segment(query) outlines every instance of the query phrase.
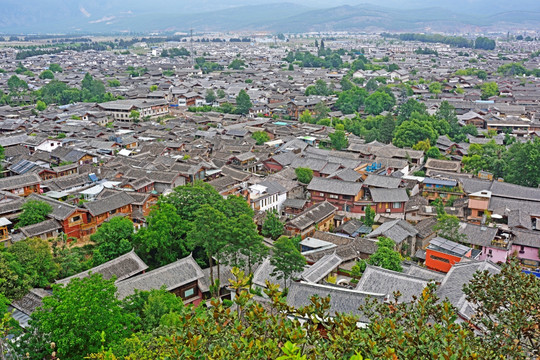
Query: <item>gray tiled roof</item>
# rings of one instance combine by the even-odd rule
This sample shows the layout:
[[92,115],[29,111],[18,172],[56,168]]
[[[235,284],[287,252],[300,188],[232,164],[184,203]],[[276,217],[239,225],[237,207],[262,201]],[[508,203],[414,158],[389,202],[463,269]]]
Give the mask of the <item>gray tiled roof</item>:
[[467,235],[463,242],[473,245],[482,246],[489,246],[497,234],[498,230],[496,227],[490,227],[468,223],[460,223],[460,227],[459,232],[462,234]]
[[24,186],[33,185],[41,183],[41,178],[37,174],[33,173],[27,173],[27,174],[8,177],[4,178],[0,178],[0,190],[11,190],[24,187]]
[[409,236],[415,236],[418,232],[414,227],[405,220],[397,219],[383,224],[376,229],[367,236],[371,238],[376,238],[380,236],[384,236],[389,238],[393,240],[396,244],[399,244]]
[[471,280],[475,272],[486,270],[492,274],[496,274],[500,272],[500,268],[489,261],[464,261],[454,264],[441,283],[437,291],[437,295],[441,300],[448,299],[449,302],[456,307],[459,313],[467,317],[472,316],[472,305],[466,300],[466,296],[463,292],[463,286]]
[[444,171],[459,172],[461,167],[461,162],[459,161],[442,160],[431,158],[430,158],[426,161],[425,165],[426,169],[431,169]]
[[125,192],[119,192],[106,198],[83,204],[84,207],[94,216],[100,215],[133,203],[136,201],[129,195]]
[[409,198],[407,194],[406,189],[402,188],[395,189],[371,188],[370,191],[373,201],[378,203],[381,202],[406,202]]
[[365,303],[368,297],[384,301],[387,294],[377,293],[371,293],[352,290],[337,286],[332,286],[300,282],[294,282],[290,285],[287,297],[287,302],[289,306],[297,307],[307,306],[311,304],[311,298],[316,295],[320,298],[330,296],[330,305],[329,314],[333,315],[337,313],[353,314],[361,317],[361,320],[366,320],[358,308]]
[[423,279],[427,281],[431,281],[440,282],[445,278],[445,274],[440,272],[434,271],[418,265],[414,263],[407,264],[407,261],[403,265],[403,273],[414,276],[417,278]]
[[155,289],[159,289],[164,286],[168,290],[172,290],[189,283],[203,278],[204,274],[202,270],[191,255],[175,262],[129,279],[121,281],[117,283],[117,298],[122,299],[133,294],[135,290],[149,291]]
[[51,293],[43,289],[39,288],[34,288],[29,291],[24,297],[18,300],[12,302],[13,307],[19,310],[28,315],[30,315],[34,312],[36,308],[42,306],[42,299],[47,296],[51,296]]
[[319,222],[329,216],[335,212],[337,208],[333,205],[325,201],[321,203],[315,205],[305,210],[294,218],[289,221],[288,224],[302,230],[307,228],[312,225]]
[[538,231],[534,230],[525,230],[514,228],[512,231],[515,236],[513,240],[513,244],[522,246],[526,246],[535,248],[540,249],[540,235]]
[[425,279],[406,274],[368,265],[365,270],[356,288],[356,290],[368,292],[389,294],[392,299],[392,293],[399,291],[402,295],[399,299],[400,302],[406,302],[413,301],[412,296],[419,296],[428,283]]
[[356,196],[360,192],[362,188],[362,184],[357,182],[349,182],[340,180],[323,178],[318,177],[314,177],[309,184],[307,188],[308,190],[312,191],[328,193],[345,195],[352,196]]
[[349,181],[356,182],[362,178],[362,175],[352,169],[348,168],[340,170],[329,176],[331,178],[338,178],[344,181]]
[[370,239],[357,237],[352,240],[348,244],[340,245],[334,248],[320,251],[312,251],[308,253],[303,253],[306,259],[311,262],[316,262],[321,258],[326,255],[335,253],[345,262],[351,261],[357,259],[362,255],[370,255],[374,253],[377,249],[377,241]]
[[342,263],[342,259],[334,253],[326,255],[320,259],[314,264],[312,265],[301,274],[301,278],[309,282],[313,282],[315,283],[320,281],[333,271]]
[[52,212],[48,216],[59,221],[63,221],[64,220],[77,210],[77,207],[45,196],[34,194],[30,194],[26,199],[26,201],[34,200],[37,201],[42,201],[48,203],[52,208]]
[[[272,277],[271,273],[274,271],[275,267],[270,263],[270,259],[266,258],[259,266],[254,272],[252,282],[258,286],[266,288],[265,282],[267,279],[270,283],[279,285],[281,289],[285,289],[285,284],[284,279],[277,279],[277,275]],[[301,272],[292,275],[293,279],[299,278]]]
[[527,229],[532,230],[532,222],[531,217],[529,213],[523,210],[519,209],[515,209],[508,212],[508,226],[511,227],[521,227]]
[[127,253],[107,262],[86,271],[77,274],[70,277],[55,281],[56,283],[65,285],[69,283],[72,279],[77,278],[83,279],[91,275],[89,274],[100,273],[105,279],[109,279],[115,276],[117,282],[124,280],[143,271],[145,271],[148,267],[133,250]]
[[62,227],[59,222],[53,219],[49,219],[36,224],[31,225],[20,228],[20,230],[25,236],[29,238],[34,237],[61,229]]
[[369,174],[364,181],[364,185],[371,187],[391,189],[397,189],[401,182],[400,178],[391,177],[387,176],[381,176],[373,174]]

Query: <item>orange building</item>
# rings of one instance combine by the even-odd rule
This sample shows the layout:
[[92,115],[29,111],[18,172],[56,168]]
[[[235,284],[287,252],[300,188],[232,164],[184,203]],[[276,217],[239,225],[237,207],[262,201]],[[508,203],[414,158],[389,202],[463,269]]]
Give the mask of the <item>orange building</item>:
[[454,264],[460,262],[463,257],[471,257],[472,249],[464,245],[439,237],[435,237],[430,242],[426,250],[426,257],[425,264],[427,268],[446,273],[451,269]]

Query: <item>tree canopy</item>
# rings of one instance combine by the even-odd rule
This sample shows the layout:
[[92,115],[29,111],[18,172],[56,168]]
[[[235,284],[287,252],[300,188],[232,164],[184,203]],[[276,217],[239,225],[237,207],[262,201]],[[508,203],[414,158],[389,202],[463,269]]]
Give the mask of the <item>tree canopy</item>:
[[236,108],[238,113],[241,114],[247,114],[253,105],[249,96],[246,91],[242,89],[236,98]]
[[133,222],[128,218],[120,217],[116,217],[102,224],[94,234],[90,238],[96,245],[96,249],[94,250],[93,259],[94,266],[104,263],[128,252],[133,248],[132,243],[132,239],[134,232]]
[[274,269],[271,275],[276,277],[278,280],[283,279],[285,285],[285,289],[287,289],[293,275],[302,272],[306,263],[304,256],[300,252],[297,244],[295,240],[285,236],[283,236],[274,242],[270,261]]
[[22,212],[18,218],[17,227],[22,227],[39,223],[46,220],[47,216],[51,213],[53,209],[47,202],[36,200],[30,200],[22,205]]
[[103,339],[108,347],[128,337],[135,320],[133,315],[124,311],[120,305],[120,301],[116,297],[116,288],[114,284],[115,279],[104,280],[100,274],[94,274],[84,279],[74,278],[65,287],[61,285],[53,285],[53,295],[43,298],[43,305],[31,315],[31,327],[20,342],[20,353],[29,353],[32,359],[42,359],[50,354],[47,350],[51,341],[56,344],[58,358],[80,360],[90,353],[100,351]]

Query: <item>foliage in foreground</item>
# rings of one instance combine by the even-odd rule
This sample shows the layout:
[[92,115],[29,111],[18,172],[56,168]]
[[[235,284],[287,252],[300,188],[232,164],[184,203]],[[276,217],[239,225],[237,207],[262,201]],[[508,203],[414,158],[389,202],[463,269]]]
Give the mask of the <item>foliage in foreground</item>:
[[[120,302],[114,296],[114,280],[103,280],[99,274],[82,280],[77,279],[65,288],[56,287],[54,296],[45,299],[43,308],[32,315],[31,328],[19,344],[18,354],[25,358],[38,360],[51,358],[51,341],[55,343],[58,357],[62,359],[80,359],[88,353],[90,359],[237,359],[358,359],[362,356],[367,359],[529,359],[538,357],[538,337],[540,282],[534,276],[523,274],[517,262],[504,266],[501,274],[477,273],[465,290],[469,300],[480,307],[470,322],[459,323],[458,315],[452,305],[435,297],[435,284],[429,284],[418,297],[401,304],[398,292],[390,302],[382,303],[373,299],[359,305],[361,316],[330,313],[330,298],[311,297],[311,305],[301,308],[290,307],[276,285],[268,284],[265,292],[269,299],[264,305],[254,299],[249,289],[251,278],[235,267],[230,286],[235,296],[233,301],[212,301],[212,307],[183,305],[181,300],[163,289],[136,293]],[[8,314],[1,323],[2,334],[12,334]],[[488,330],[481,336],[476,336],[473,330]],[[0,306],[3,316],[7,310]],[[358,326],[359,322],[366,323],[365,327]]]
[[[362,307],[371,322],[365,329],[357,326],[359,318],[349,314],[329,314],[330,299],[313,297],[311,305],[297,309],[289,307],[276,286],[269,284],[266,293],[271,299],[270,311],[254,300],[248,289],[250,279],[241,272],[234,271],[235,279],[230,281],[236,296],[230,308],[215,300],[210,309],[186,307],[179,313],[172,313],[162,317],[160,326],[152,332],[135,334],[116,349],[117,359],[146,359],[167,358],[190,359],[274,359],[281,355],[283,359],[358,359],[360,354],[370,359],[494,359],[491,355],[482,350],[472,331],[466,327],[455,323],[456,315],[451,305],[446,302],[439,303],[434,293],[435,286],[431,285],[425,289],[421,296],[412,303],[380,303],[370,300]],[[91,356],[92,359],[112,359],[112,352],[104,350]],[[300,318],[308,320],[300,322]]]

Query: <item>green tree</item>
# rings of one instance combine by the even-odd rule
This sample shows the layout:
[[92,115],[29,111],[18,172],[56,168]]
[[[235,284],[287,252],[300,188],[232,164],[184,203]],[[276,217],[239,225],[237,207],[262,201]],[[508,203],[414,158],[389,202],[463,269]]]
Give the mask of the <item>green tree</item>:
[[481,85],[481,96],[484,101],[490,97],[499,95],[499,91],[497,83],[493,82],[486,82]]
[[429,89],[430,93],[437,95],[442,92],[442,87],[440,83],[438,82],[433,82],[429,85]]
[[318,122],[320,120],[328,117],[329,109],[324,102],[320,101],[322,102],[317,103],[314,108],[315,116],[316,114],[315,118]]
[[496,44],[495,40],[490,39],[486,37],[477,37],[474,43],[475,50],[476,49],[492,50],[496,48]]
[[216,95],[212,89],[207,89],[205,95],[205,99],[206,103],[211,104],[217,99]]
[[166,315],[173,313],[179,315],[184,313],[185,307],[181,298],[169,292],[165,289],[155,289],[150,291],[143,291],[135,290],[134,294],[129,296],[122,300],[122,307],[126,313],[134,314],[139,321],[139,328],[136,330],[152,331],[160,325],[162,318]]
[[288,237],[281,237],[274,242],[270,261],[274,269],[270,275],[275,276],[278,280],[283,279],[286,290],[291,279],[296,274],[302,272],[307,262],[298,249],[294,241]]
[[111,79],[107,81],[108,86],[111,87],[119,87],[121,84],[119,80],[117,79]]
[[12,75],[8,80],[7,84],[10,91],[13,92],[19,92],[28,89],[28,84],[17,76],[16,75]]
[[366,99],[369,95],[366,89],[354,86],[352,89],[343,91],[338,94],[338,99],[336,102],[335,107],[341,111],[345,114],[351,114],[357,111],[360,106],[364,105]]
[[51,63],[49,66],[49,70],[53,72],[54,73],[59,73],[63,72],[63,71],[62,67],[58,64],[54,63]]
[[331,94],[332,92],[325,81],[321,79],[318,79],[315,83],[315,85],[311,85],[306,88],[305,94],[306,96],[315,95],[326,96]]
[[425,153],[428,158],[441,159],[442,157],[439,148],[432,146],[434,147],[430,147]]
[[30,277],[30,287],[46,287],[53,281],[54,281],[59,271],[59,267],[54,261],[50,248],[49,243],[38,238],[29,238],[18,242],[17,242],[8,248],[8,252],[14,256],[16,261],[21,265],[23,273]]
[[98,229],[95,234],[91,235],[90,240],[96,244],[96,248],[94,251],[93,259],[94,267],[113,259],[130,251],[133,247],[131,243],[134,231],[133,222],[128,218],[120,217],[116,217],[102,224]]
[[400,254],[396,251],[394,249],[395,244],[393,240],[384,237],[380,237],[377,243],[377,250],[368,259],[368,264],[381,267],[387,269],[400,272],[402,271],[401,260]]
[[482,80],[486,80],[488,75],[486,71],[484,70],[478,70],[476,73],[477,77]]
[[158,205],[160,207],[165,203],[171,204],[173,206],[180,218],[189,222],[193,222],[195,218],[195,213],[203,204],[207,204],[213,207],[217,207],[223,200],[223,198],[210,184],[201,182],[196,182],[175,188],[173,192],[159,200]]
[[256,140],[256,144],[258,145],[262,145],[266,142],[270,141],[270,137],[267,132],[263,131],[257,131],[252,134],[252,138]]
[[436,143],[439,133],[434,128],[434,123],[429,115],[421,114],[414,112],[408,121],[405,121],[395,128],[393,144],[398,147],[412,147],[420,141],[423,141],[429,139],[431,143]]
[[329,133],[329,137],[331,141],[332,148],[333,148],[339,151],[348,147],[348,140],[345,131],[341,130],[335,130],[334,133]]
[[237,111],[241,114],[247,114],[253,105],[249,96],[246,91],[242,89],[236,98]]
[[502,161],[504,172],[504,177],[505,181],[515,184],[531,187],[537,187],[540,183],[540,140],[536,139],[533,142],[529,141],[525,143],[516,143],[511,146],[506,153],[502,154]]
[[235,59],[229,64],[228,68],[230,69],[237,70],[243,70],[246,66],[245,62],[243,60],[239,59]]
[[389,114],[383,118],[380,123],[379,128],[379,134],[377,138],[378,141],[388,144],[391,143],[393,137],[393,133],[395,129],[396,123],[393,116]]
[[[362,354],[366,358],[379,360],[396,359],[493,359],[498,357],[482,349],[472,330],[454,322],[457,316],[453,307],[446,301],[439,301],[435,295],[435,285],[428,286],[416,300],[409,302],[379,302],[375,300],[368,301],[361,310],[368,318],[366,327],[358,327],[359,317],[348,314],[330,314],[330,298],[312,297],[309,305],[299,309],[287,306],[282,299],[283,294],[271,283],[265,292],[269,299],[269,310],[253,300],[253,296],[249,291],[249,276],[234,268],[230,287],[235,294],[234,300],[229,303],[216,302],[211,308],[187,306],[183,314],[173,313],[162,318],[163,326],[155,331],[135,334],[118,349],[119,359],[198,358],[202,354],[215,354],[222,360],[275,359],[282,354],[281,359],[334,359],[363,360]],[[103,349],[99,354],[91,355],[91,359],[109,360],[115,358],[110,350]],[[323,334],[320,330],[321,325],[327,330]],[[297,318],[309,319],[301,322]],[[197,333],[197,341],[192,340]]]
[[311,112],[308,110],[304,110],[300,116],[299,119],[300,123],[311,123],[315,120],[313,120]]
[[[56,345],[58,359],[82,359],[89,353],[98,352],[102,345],[102,334],[105,334],[104,338],[108,347],[121,341],[129,335],[135,321],[134,316],[126,312],[120,307],[121,303],[116,297],[115,279],[104,280],[100,274],[94,274],[84,279],[74,278],[67,286],[53,285],[53,295],[43,298],[43,305],[31,315],[30,328],[21,341],[22,346],[20,350],[21,355],[28,352],[32,359],[42,359],[47,352],[46,347],[53,341]],[[30,339],[37,336],[45,340],[36,348],[27,348],[31,345],[36,345]]]
[[[252,214],[249,215],[244,213],[228,219],[229,236],[227,240],[228,244],[225,250],[225,257],[224,262],[231,266],[237,267],[245,270],[249,274],[253,273],[255,265],[262,262],[268,253],[268,247],[264,244],[262,236],[258,232],[257,226],[253,220]],[[246,204],[246,200],[239,198]]]
[[351,274],[356,277],[359,278],[361,277],[367,266],[367,262],[365,260],[361,259],[355,263],[351,269]]
[[[214,259],[218,260],[218,267],[220,260],[224,254],[224,248],[227,244],[227,226],[226,228],[227,219],[223,213],[207,204],[203,204],[195,213],[195,217],[191,231],[187,235],[189,243],[199,247],[204,251],[210,266],[210,280],[212,285],[215,285],[214,272]],[[216,290],[212,291],[214,296],[217,296]]]
[[299,167],[295,169],[295,173],[297,177],[298,181],[299,181],[304,184],[309,184],[311,181],[313,177],[313,170],[309,168],[307,168]]
[[502,354],[501,358],[522,359],[531,359],[540,357],[540,345],[538,341],[540,335],[540,280],[533,275],[523,273],[518,261],[514,259],[503,265],[500,273],[492,273],[485,271],[474,274],[472,280],[462,288],[468,300],[474,305],[475,313],[471,320],[476,327],[482,330],[483,334],[478,339],[483,347],[490,353]]
[[376,213],[374,209],[370,206],[366,206],[365,209],[365,213],[363,218],[363,222],[366,226],[371,227],[373,226]]
[[156,91],[158,90],[158,86],[154,84],[155,85],[151,85],[149,89],[151,93],[152,92]]
[[397,125],[401,125],[404,122],[410,119],[413,113],[417,113],[421,115],[427,115],[427,109],[425,104],[414,99],[410,99],[399,107],[397,122]]
[[46,220],[47,216],[53,211],[52,207],[47,203],[43,201],[34,200],[30,200],[22,205],[22,212],[18,219],[17,227],[22,227],[39,223]]
[[44,70],[39,76],[40,79],[54,79],[54,73],[50,70]]
[[13,345],[11,339],[19,335],[20,331],[17,330],[20,328],[18,323],[12,316],[12,312],[8,312],[8,305],[10,304],[10,300],[0,293],[0,358],[5,359],[9,359],[6,355],[13,353]]
[[25,273],[25,268],[17,260],[16,256],[8,252],[2,251],[0,254],[0,293],[12,301],[20,298],[25,295],[30,288],[33,280],[29,275]]
[[186,256],[193,250],[193,246],[186,239],[187,234],[191,228],[191,224],[177,213],[176,208],[170,203],[164,202],[160,202],[150,213],[147,219],[147,227],[140,229],[133,237],[133,244],[137,253],[151,268],[155,268],[166,265]]
[[444,213],[438,217],[438,221],[434,228],[438,235],[446,239],[456,242],[464,242],[467,240],[467,236],[459,231],[460,229],[460,224],[459,219],[455,216]]
[[261,232],[263,236],[272,238],[274,240],[278,239],[284,232],[284,225],[279,219],[275,211],[268,212],[265,220],[263,224]]
[[40,111],[44,111],[47,107],[46,103],[40,100],[38,100],[36,104],[36,110]]
[[81,96],[83,101],[94,102],[102,102],[106,93],[104,84],[99,80],[95,79],[87,72],[81,83]]
[[223,99],[226,95],[225,91],[222,89],[218,89],[217,92],[217,96],[219,99]]
[[395,101],[392,96],[385,92],[380,91],[376,91],[368,97],[365,101],[365,111],[370,114],[377,115],[384,111],[391,110],[394,105],[395,105]]
[[140,112],[136,110],[131,110],[130,115],[129,115],[132,120],[134,123],[138,123],[140,120]]

